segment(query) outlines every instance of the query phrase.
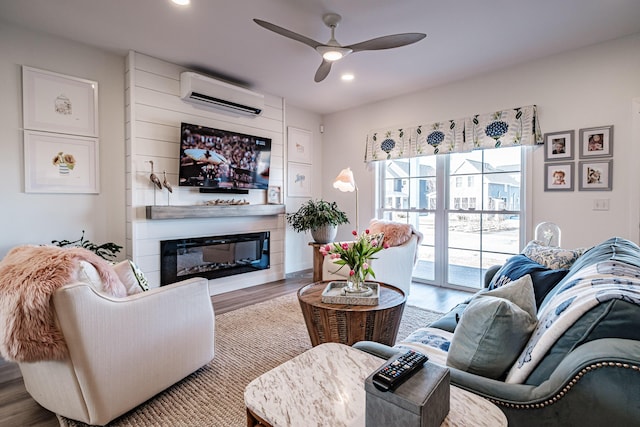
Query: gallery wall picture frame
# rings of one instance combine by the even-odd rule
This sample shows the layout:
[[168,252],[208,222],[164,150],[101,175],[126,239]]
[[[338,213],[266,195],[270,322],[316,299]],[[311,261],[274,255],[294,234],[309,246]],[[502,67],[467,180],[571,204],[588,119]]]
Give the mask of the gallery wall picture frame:
[[580,142],[580,158],[582,159],[602,157],[609,157],[613,156],[613,125],[605,126],[590,128],[584,128],[579,130]]
[[569,162],[567,163],[545,163],[545,176],[544,187],[545,191],[574,191],[574,162]]
[[267,192],[267,200],[268,204],[282,204],[281,197],[281,187],[279,186],[269,186]]
[[574,146],[575,134],[574,130],[568,130],[559,132],[547,133],[544,135],[545,153],[545,161],[574,160]]
[[312,134],[310,131],[289,126],[287,135],[288,155],[288,161],[307,164],[312,164]]
[[600,160],[584,161],[579,162],[579,191],[612,191],[613,160],[609,159],[598,159]]
[[97,138],[26,130],[24,134],[25,184],[25,193],[80,193],[95,194],[99,193],[99,147]]
[[23,65],[22,69],[23,83],[23,129],[98,137],[98,82],[34,68]]
[[311,165],[292,162],[288,162],[287,179],[287,192],[289,197],[311,197]]

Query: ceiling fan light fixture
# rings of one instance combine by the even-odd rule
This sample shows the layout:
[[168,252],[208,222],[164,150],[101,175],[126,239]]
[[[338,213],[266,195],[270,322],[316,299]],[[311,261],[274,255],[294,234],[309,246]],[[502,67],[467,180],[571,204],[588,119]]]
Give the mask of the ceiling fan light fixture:
[[340,59],[352,52],[352,49],[340,47],[323,45],[325,46],[318,46],[316,49],[322,56],[324,60],[332,62]]
[[325,60],[329,61],[333,61],[341,59],[343,56],[342,52],[332,50],[326,52],[322,55]]

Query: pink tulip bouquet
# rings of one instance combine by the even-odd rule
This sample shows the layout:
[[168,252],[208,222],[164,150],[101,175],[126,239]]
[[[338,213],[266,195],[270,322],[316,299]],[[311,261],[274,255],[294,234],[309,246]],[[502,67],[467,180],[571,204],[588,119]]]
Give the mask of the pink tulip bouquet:
[[354,289],[359,290],[363,285],[368,274],[375,279],[375,274],[369,262],[376,257],[372,256],[382,250],[388,248],[388,245],[383,244],[384,233],[371,234],[369,228],[359,236],[355,229],[352,233],[357,239],[352,242],[334,243],[326,245],[320,248],[320,252],[325,256],[330,256],[339,267],[336,271],[338,271],[346,266],[350,268],[348,281]]

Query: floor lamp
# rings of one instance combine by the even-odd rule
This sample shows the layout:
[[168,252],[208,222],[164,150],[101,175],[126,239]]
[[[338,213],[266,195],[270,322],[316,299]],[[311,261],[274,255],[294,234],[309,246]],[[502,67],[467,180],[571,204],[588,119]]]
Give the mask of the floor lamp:
[[356,226],[356,232],[360,233],[359,232],[358,213],[358,188],[355,182],[354,178],[353,173],[349,167],[343,169],[334,180],[333,187],[343,192],[355,192],[356,198],[356,203],[355,207],[356,213],[356,220],[355,218]]

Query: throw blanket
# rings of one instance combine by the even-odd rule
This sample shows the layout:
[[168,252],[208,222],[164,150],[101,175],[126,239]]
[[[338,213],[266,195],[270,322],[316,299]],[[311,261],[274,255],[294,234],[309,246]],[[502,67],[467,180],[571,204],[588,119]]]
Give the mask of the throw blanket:
[[570,278],[566,278],[564,284],[552,298],[543,305],[538,314],[539,323],[517,361],[511,369],[506,379],[507,383],[523,383],[559,337],[579,319],[585,313],[600,303],[614,299],[620,299],[640,306],[640,268],[617,261],[608,260],[600,262],[576,271]]
[[448,356],[448,352],[453,338],[453,333],[436,328],[424,327],[418,329],[413,332],[403,340],[395,345],[394,348],[407,351],[412,349],[428,356],[430,362],[439,364],[446,367],[446,361]]
[[[403,245],[415,235],[417,236],[417,247],[419,248],[424,235],[411,224],[394,222],[385,220],[372,219],[370,222],[369,227],[371,233],[376,234],[383,233],[384,237],[383,242],[390,247]],[[417,262],[418,254],[417,250],[414,257],[414,263]]]
[[101,258],[92,252],[82,248],[62,248],[51,246],[20,246],[11,250],[0,263],[0,350],[0,354],[7,360],[19,362],[29,362],[52,359],[62,360],[67,354],[67,348],[62,334],[56,325],[51,301],[54,291],[63,285],[74,282],[77,273],[78,263],[82,260],[94,265],[104,283],[105,290],[115,296],[126,296],[126,290],[112,268]]

